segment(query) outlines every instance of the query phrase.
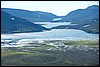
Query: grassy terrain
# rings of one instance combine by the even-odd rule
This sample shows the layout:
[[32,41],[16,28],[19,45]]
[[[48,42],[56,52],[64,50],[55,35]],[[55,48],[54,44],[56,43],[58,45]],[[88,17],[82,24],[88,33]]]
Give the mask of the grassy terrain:
[[[23,47],[6,47],[8,48],[4,47],[4,49],[2,46],[1,51],[1,66],[98,66],[99,64],[99,57],[98,53],[97,55],[98,51],[93,52],[93,51],[76,50],[67,50],[67,48],[62,48],[66,51],[58,50],[46,50],[50,48],[56,49],[56,47],[49,45],[46,44],[53,43],[64,43],[66,45],[82,45],[80,46],[85,45],[92,45],[92,47],[95,47],[95,45],[98,49],[99,45],[99,41],[73,41],[57,40],[52,40],[50,41],[45,41],[45,42],[41,44],[41,46],[33,48]],[[40,43],[39,44],[40,46]]]
[[64,43],[64,45],[72,45],[76,46],[80,45],[80,46],[84,45],[82,46],[87,45],[90,47],[97,47],[95,46],[99,47],[99,40],[94,41],[86,40],[76,40],[78,41],[70,40],[65,41],[67,40],[53,40],[49,41],[45,41],[51,43],[56,43],[54,42],[59,43]]

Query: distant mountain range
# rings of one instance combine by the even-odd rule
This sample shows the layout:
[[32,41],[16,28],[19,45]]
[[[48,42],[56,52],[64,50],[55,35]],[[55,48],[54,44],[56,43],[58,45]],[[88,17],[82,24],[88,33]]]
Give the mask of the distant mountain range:
[[34,22],[49,22],[53,20],[55,18],[57,18],[57,16],[51,13],[39,11],[31,11],[18,9],[6,8],[2,8],[1,10],[10,14],[14,16],[18,17],[29,20],[29,21]]
[[[72,11],[61,19],[64,21],[70,21],[74,23],[78,23],[74,21],[81,21],[89,19],[89,20],[92,19],[100,17],[99,16],[99,6],[95,5],[91,6],[90,6],[85,9],[80,9]],[[82,22],[77,22],[80,23]]]
[[60,28],[65,29],[63,28],[75,29],[79,29],[85,31],[89,33],[99,33],[99,6],[95,5],[91,6],[90,6],[85,9],[81,9],[75,10],[71,12],[65,16],[61,17],[61,20],[57,20],[60,22],[61,21],[65,22],[69,21],[73,23],[71,24],[77,24],[75,25],[64,25],[51,28],[53,29],[57,28],[56,29]]
[[26,32],[39,32],[44,30],[48,30],[48,29],[39,25],[38,25],[26,20],[26,19],[21,18],[13,16],[5,12],[1,11],[1,33],[13,33]]
[[[1,15],[1,18],[2,18],[2,24],[4,24],[5,23],[7,25],[10,26],[10,24],[7,23],[8,22],[12,24],[11,21],[14,21],[10,19],[12,17],[18,18],[18,21],[17,20],[13,22],[16,22],[16,24],[19,22],[19,19],[20,19],[20,22],[26,26],[29,26],[32,32],[32,29],[34,29],[34,27],[31,29],[31,26],[30,26],[31,24],[36,26],[36,24],[33,24],[31,22],[35,23],[34,22],[62,22],[63,23],[63,22],[71,22],[73,25],[61,25],[61,26],[54,27],[50,29],[65,29],[65,28],[68,28],[68,29],[79,29],[79,30],[82,30],[88,32],[88,33],[99,33],[99,6],[98,5],[93,5],[86,8],[86,9],[78,9],[78,10],[71,11],[69,14],[66,15],[66,16],[57,16],[51,13],[48,13],[48,12],[42,12],[42,11],[28,11],[28,10],[21,10],[21,9],[12,9],[12,8],[1,8],[2,13],[5,13]],[[41,30],[46,29],[47,29],[39,25],[37,25],[38,26],[43,28]],[[22,28],[20,25],[16,27],[19,27],[20,31]],[[38,31],[40,31],[40,29],[37,27]],[[9,15],[9,20],[8,17],[6,17],[6,15],[8,16]],[[3,26],[2,27],[3,28],[2,31],[4,31],[3,29],[5,29],[5,28],[3,28]],[[4,20],[5,18],[7,18],[7,20]],[[30,23],[30,25],[26,23]],[[3,15],[5,15],[5,17]],[[5,14],[7,14],[5,15]],[[24,22],[23,21],[24,21]],[[20,24],[20,23],[19,23]],[[75,25],[74,25],[75,24]],[[15,25],[16,26],[16,25]],[[20,27],[19,27],[20,26]],[[20,28],[21,27],[21,28]],[[35,28],[36,28],[36,27]],[[18,28],[17,28],[18,29]],[[25,30],[24,31],[25,31]]]

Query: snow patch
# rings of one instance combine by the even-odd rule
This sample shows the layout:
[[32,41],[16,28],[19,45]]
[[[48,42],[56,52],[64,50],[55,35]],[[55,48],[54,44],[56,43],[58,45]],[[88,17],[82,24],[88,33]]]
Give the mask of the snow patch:
[[53,21],[56,20],[61,20],[63,18],[57,18],[53,19]]
[[12,20],[16,19],[12,17],[11,20]]
[[85,25],[82,27],[87,27],[91,25]]
[[98,20],[93,20],[96,21]]

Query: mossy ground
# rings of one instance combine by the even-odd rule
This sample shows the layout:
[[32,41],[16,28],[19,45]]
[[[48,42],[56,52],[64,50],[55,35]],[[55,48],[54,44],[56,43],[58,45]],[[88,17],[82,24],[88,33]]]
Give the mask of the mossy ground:
[[[90,51],[74,51],[68,50],[64,51],[56,50],[46,50],[49,48],[55,48],[54,46],[48,45],[40,44],[43,46],[39,47],[32,48],[22,47],[13,47],[1,48],[2,52],[1,50],[1,66],[98,66],[99,64],[99,56],[96,52]],[[45,44],[47,44],[49,42],[61,42],[59,43],[63,42],[66,45],[92,45],[92,47],[97,46],[95,47],[99,47],[99,41],[62,41],[57,40],[53,41],[45,41]]]

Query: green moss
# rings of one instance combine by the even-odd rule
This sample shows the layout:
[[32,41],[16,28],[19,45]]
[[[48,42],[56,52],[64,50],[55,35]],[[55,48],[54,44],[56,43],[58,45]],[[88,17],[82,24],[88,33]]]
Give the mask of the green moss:
[[94,46],[92,45],[97,46],[99,46],[99,41],[95,41],[85,40],[81,40],[77,41],[64,41],[64,44],[67,45],[75,45],[73,46],[83,45]]
[[[59,51],[61,50],[57,51],[54,50],[50,51],[46,50],[49,48],[55,48],[54,46],[48,45],[44,45],[41,43],[42,46],[34,48],[21,47],[5,48],[5,50],[1,52],[1,65],[4,66],[10,66],[8,65],[13,66],[66,66],[71,65],[69,66],[75,65],[73,66],[78,65],[83,65],[84,67],[84,64],[91,65],[94,63],[94,65],[98,64],[96,60],[96,63],[94,59],[94,61],[91,61],[94,58],[98,57],[97,55],[93,55],[95,54],[91,52],[78,51],[74,52],[75,51]],[[81,45],[88,45],[94,47],[92,46],[97,46],[98,48],[99,44],[99,41],[87,41],[89,40],[85,41],[82,40],[78,41],[73,41],[69,40],[71,41],[61,40],[53,40],[55,41],[51,41],[45,42],[46,44],[50,42],[57,43],[64,43],[66,45],[72,45],[76,46]],[[85,58],[86,56],[86,60]],[[24,51],[25,50],[27,51]],[[95,56],[97,57],[94,57]],[[92,59],[91,58],[92,56]]]
[[1,56],[5,56],[18,54],[32,54],[28,52],[1,52]]

